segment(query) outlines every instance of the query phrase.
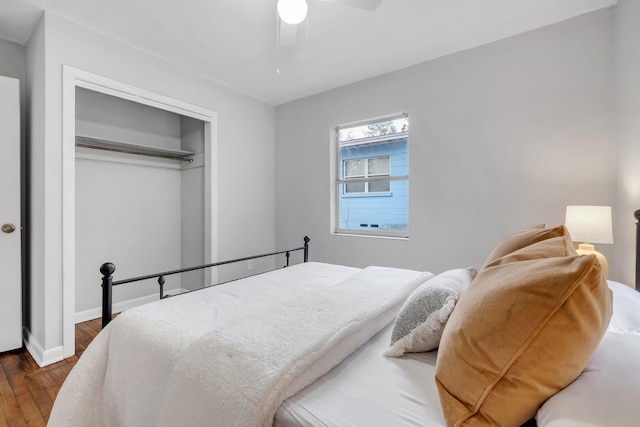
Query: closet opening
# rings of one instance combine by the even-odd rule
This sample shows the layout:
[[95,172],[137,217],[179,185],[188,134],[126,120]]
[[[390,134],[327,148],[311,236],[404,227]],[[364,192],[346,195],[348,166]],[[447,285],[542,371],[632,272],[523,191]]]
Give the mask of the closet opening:
[[[114,262],[118,269],[115,277],[130,277],[158,271],[212,262],[216,254],[216,214],[215,145],[216,114],[206,110],[81,71],[65,67],[63,134],[63,158],[67,163],[63,183],[67,196],[63,201],[63,277],[63,348],[64,358],[75,353],[75,324],[101,317],[100,265],[107,261]],[[158,284],[151,281],[113,291],[114,313],[158,299]],[[216,270],[209,272],[197,271],[178,275],[164,285],[165,294],[174,294],[204,286],[216,280]]]

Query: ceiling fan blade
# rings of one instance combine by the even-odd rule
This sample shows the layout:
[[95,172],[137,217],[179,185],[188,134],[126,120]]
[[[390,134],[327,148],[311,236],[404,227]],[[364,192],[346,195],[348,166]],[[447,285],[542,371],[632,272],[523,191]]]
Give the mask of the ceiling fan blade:
[[381,4],[383,0],[316,0],[318,1],[322,1],[352,7],[365,10],[372,11],[376,10]]
[[289,24],[279,19],[278,26],[279,33],[278,36],[278,46],[285,48],[294,46],[297,40],[297,24]]

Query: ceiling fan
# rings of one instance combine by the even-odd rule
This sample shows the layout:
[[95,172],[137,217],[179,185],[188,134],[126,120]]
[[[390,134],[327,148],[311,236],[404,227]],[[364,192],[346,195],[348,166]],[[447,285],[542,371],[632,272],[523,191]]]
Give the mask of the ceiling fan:
[[[277,21],[278,43],[278,47],[291,47],[296,43],[297,37],[297,25],[306,19],[308,8],[307,0],[277,0]],[[314,0],[342,5],[370,11],[377,9],[383,0]]]

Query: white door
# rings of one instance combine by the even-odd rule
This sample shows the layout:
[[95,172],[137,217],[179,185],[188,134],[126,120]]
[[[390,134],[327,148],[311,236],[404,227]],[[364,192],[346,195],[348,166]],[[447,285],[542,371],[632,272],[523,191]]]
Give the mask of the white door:
[[19,80],[0,76],[0,234],[0,352],[22,347],[21,250],[20,211],[20,124],[19,101]]

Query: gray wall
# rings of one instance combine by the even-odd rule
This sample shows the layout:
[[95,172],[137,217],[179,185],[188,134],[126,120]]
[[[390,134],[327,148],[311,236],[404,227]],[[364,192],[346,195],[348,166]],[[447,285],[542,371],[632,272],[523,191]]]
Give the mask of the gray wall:
[[[312,238],[311,259],[357,266],[387,265],[428,270],[437,273],[452,267],[481,266],[488,252],[504,234],[537,223],[562,224],[566,205],[577,204],[613,205],[615,201],[615,150],[613,110],[613,11],[604,10],[423,64],[276,107],[276,242],[281,247],[297,242],[298,237],[308,233]],[[401,112],[410,114],[410,239],[399,240],[335,235],[330,232],[332,178],[329,169],[334,157],[330,144],[333,126]],[[609,256],[613,277],[617,276],[618,264]],[[605,255],[611,254],[611,246],[599,245]]]
[[0,57],[2,57],[2,61],[0,63],[0,75],[16,78],[22,81],[24,80],[26,72],[25,48],[18,44],[8,41],[0,39]]
[[275,248],[274,219],[274,151],[274,110],[271,106],[162,60],[103,36],[46,12],[27,46],[29,84],[33,94],[31,111],[32,181],[32,278],[31,317],[29,325],[32,338],[46,354],[59,352],[62,344],[62,180],[61,176],[62,68],[65,64],[215,111],[218,119],[218,162],[217,179],[220,183],[217,200],[218,228],[218,258],[228,258],[254,252],[265,252]]
[[[201,154],[194,156],[194,163],[184,165],[181,174],[181,204],[182,208],[181,215],[181,266],[186,267],[205,264],[203,247],[205,247],[204,230],[204,203],[205,199],[204,188],[204,152],[203,142],[205,137],[204,132],[204,123],[199,120],[181,116],[180,125],[182,149]],[[187,289],[196,289],[202,287],[205,282],[204,270],[197,270],[181,274],[181,287]]]
[[640,26],[640,2],[633,0],[619,0],[615,9],[616,47],[616,103],[617,159],[617,209],[614,213],[614,239],[616,243],[616,259],[618,263],[618,275],[624,283],[633,284],[635,279],[635,240],[636,221],[633,216],[633,212],[640,208],[640,46]]
[[0,75],[15,78],[20,80],[21,88],[21,105],[25,105],[24,101],[25,99],[24,83],[26,78],[26,53],[24,47],[15,43],[0,39],[0,58],[3,58],[0,62]]
[[[29,102],[28,115],[29,119],[28,128],[29,174],[30,186],[27,203],[29,207],[29,214],[27,227],[29,246],[29,269],[28,273],[29,279],[27,300],[28,308],[24,327],[31,331],[43,352],[47,349],[45,330],[47,326],[47,303],[54,311],[61,310],[61,284],[47,287],[45,277],[46,273],[45,240],[45,225],[48,210],[45,209],[45,197],[47,193],[47,180],[45,168],[46,151],[45,138],[45,23],[42,19],[35,29],[26,47],[27,70],[26,87]],[[49,342],[61,343],[62,325],[61,320],[49,313],[49,334],[57,339]],[[59,255],[54,255],[60,263]],[[61,252],[61,247],[54,248]],[[53,253],[53,247],[48,251]],[[60,162],[60,155],[56,159]],[[58,277],[62,273],[57,271]],[[58,174],[57,180],[61,181]],[[57,344],[51,344],[52,348]]]

